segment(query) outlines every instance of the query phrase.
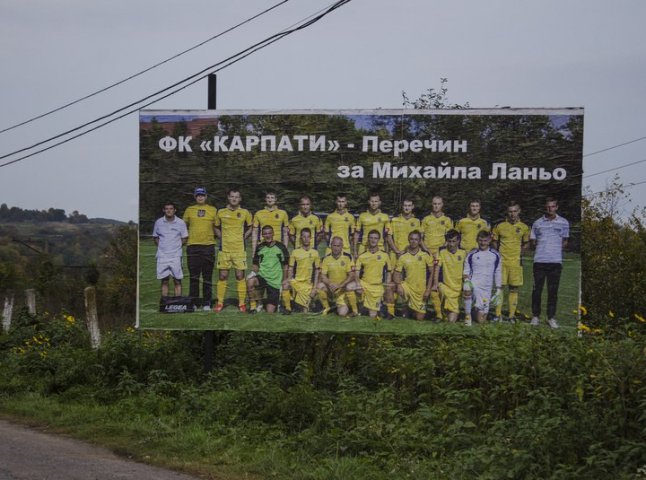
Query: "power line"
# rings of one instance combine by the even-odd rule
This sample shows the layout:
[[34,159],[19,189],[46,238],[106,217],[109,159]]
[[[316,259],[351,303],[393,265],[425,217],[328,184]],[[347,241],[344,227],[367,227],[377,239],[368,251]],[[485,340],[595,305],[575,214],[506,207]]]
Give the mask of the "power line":
[[50,115],[107,91],[115,87],[144,74],[175,59],[200,47],[218,38],[267,13],[290,0],[283,0],[278,3],[247,19],[207,39],[162,61],[96,91],[70,102],[46,112],[14,125],[0,130],[0,134],[14,129]]
[[646,139],[646,136],[644,136],[639,138],[622,143],[596,151],[583,155],[583,157],[587,157],[611,150],[617,148],[640,141]]
[[[335,10],[350,2],[352,0],[339,0],[311,19],[293,28],[279,32],[239,52],[184,79],[128,105],[77,127],[32,145],[1,156],[2,159],[31,149],[75,132],[137,105],[139,106],[103,123],[49,146],[0,165],[2,167],[10,165],[44,152],[66,143],[116,121],[177,93],[205,78],[210,74],[218,72],[238,62],[256,52],[268,46],[297,31],[304,29],[317,22]],[[143,105],[139,104],[165,92],[178,86],[170,92]],[[182,82],[187,84],[181,86]],[[214,70],[213,68],[220,66]]]
[[583,178],[587,178],[606,173],[618,170],[627,167],[646,162],[646,158],[641,160],[637,161],[626,164],[616,167],[605,170],[591,174],[587,175],[583,175]]
[[[622,185],[622,188],[625,189],[632,188],[639,185],[646,184],[646,180],[644,180],[642,181],[625,185]],[[608,190],[602,190],[600,191],[591,193],[594,195],[598,195],[599,194],[604,193]]]

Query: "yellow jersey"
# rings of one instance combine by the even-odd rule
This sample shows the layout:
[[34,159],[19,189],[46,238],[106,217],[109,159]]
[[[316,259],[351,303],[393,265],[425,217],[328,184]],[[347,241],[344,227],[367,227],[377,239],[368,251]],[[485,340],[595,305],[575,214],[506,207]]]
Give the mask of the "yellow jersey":
[[434,262],[433,257],[420,249],[417,253],[413,254],[407,251],[399,257],[394,271],[401,273],[403,278],[408,286],[415,291],[422,292],[426,289],[432,271]]
[[320,264],[320,259],[317,251],[311,248],[307,250],[300,248],[296,248],[292,253],[289,259],[289,265],[292,269],[293,277],[296,281],[313,283],[315,270],[319,268]]
[[431,251],[435,252],[445,244],[445,234],[454,227],[451,219],[444,215],[437,217],[432,214],[425,216],[421,223],[423,235],[424,245]]
[[515,263],[520,265],[522,244],[529,241],[530,230],[529,226],[520,221],[513,224],[506,220],[493,228],[493,237],[498,243],[498,250],[502,257],[503,261],[507,264]]
[[245,240],[244,235],[247,229],[252,223],[252,218],[251,214],[248,210],[241,208],[237,208],[233,210],[227,207],[219,210],[216,217],[216,226],[220,228],[222,236],[221,241],[220,250],[227,253],[243,253],[245,250]]
[[355,232],[355,220],[353,215],[347,211],[342,214],[335,211],[327,216],[325,223],[325,232],[330,235],[330,240],[336,236],[340,237],[344,243],[344,251],[350,251],[351,244],[350,237]]
[[270,210],[265,207],[263,209],[256,212],[253,219],[253,227],[258,228],[258,239],[261,240],[262,228],[267,225],[272,226],[274,233],[274,240],[279,241],[282,243],[287,244],[287,239],[283,238],[283,228],[288,227],[289,223],[288,214],[284,210],[277,208]]
[[312,241],[315,242],[317,233],[321,231],[322,225],[320,218],[313,214],[304,217],[301,213],[299,213],[292,218],[289,224],[289,233],[295,237],[295,247],[300,249],[301,245],[300,235],[302,228],[309,228],[312,233]]
[[354,263],[351,256],[347,253],[343,253],[336,259],[332,254],[326,255],[321,262],[321,273],[326,275],[331,282],[338,285],[344,282],[352,271],[354,271]]
[[460,248],[457,249],[455,253],[451,253],[448,248],[444,247],[439,250],[438,257],[438,267],[440,268],[439,277],[439,281],[454,291],[461,291],[462,287],[464,263],[467,255],[466,251]]
[[391,219],[391,228],[390,233],[393,237],[393,241],[398,250],[405,251],[409,244],[408,237],[411,231],[417,230],[421,232],[421,224],[420,220],[413,216],[407,218],[402,215],[400,215]]
[[490,226],[487,221],[480,217],[473,219],[466,217],[461,219],[456,223],[455,228],[461,235],[460,247],[468,252],[474,248],[477,248],[477,234],[481,231],[490,231]]
[[359,233],[359,243],[365,246],[368,246],[368,235],[371,230],[377,230],[380,234],[379,247],[383,248],[385,236],[390,232],[391,227],[388,215],[379,211],[373,214],[367,211],[360,214],[357,220],[356,229]]
[[189,234],[187,245],[215,245],[214,227],[216,224],[217,209],[213,206],[204,204],[204,205],[195,204],[187,208],[184,213],[183,219],[188,228]]
[[368,250],[357,257],[355,269],[359,273],[358,278],[364,280],[366,283],[374,285],[385,283],[387,273],[392,271],[392,264],[389,255],[383,250],[379,249],[373,253]]

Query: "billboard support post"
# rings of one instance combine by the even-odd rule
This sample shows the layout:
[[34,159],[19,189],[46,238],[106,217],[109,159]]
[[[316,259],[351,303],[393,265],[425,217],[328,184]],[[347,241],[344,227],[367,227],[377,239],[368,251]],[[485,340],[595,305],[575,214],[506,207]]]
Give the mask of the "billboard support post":
[[[204,373],[208,373],[211,372],[213,365],[215,331],[211,330],[205,332],[203,345],[204,351]],[[208,74],[207,108],[214,111],[217,107],[217,74]]]

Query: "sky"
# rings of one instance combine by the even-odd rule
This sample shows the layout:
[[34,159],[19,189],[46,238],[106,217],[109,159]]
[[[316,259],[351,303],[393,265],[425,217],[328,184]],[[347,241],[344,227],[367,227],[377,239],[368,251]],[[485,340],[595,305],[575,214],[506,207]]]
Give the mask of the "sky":
[[[441,78],[448,78],[448,102],[480,107],[585,107],[584,156],[584,185],[592,192],[604,191],[618,174],[632,200],[619,203],[623,214],[646,205],[646,184],[630,186],[646,180],[646,138],[600,153],[595,152],[646,137],[646,31],[643,26],[646,4],[643,0],[544,0],[540,2],[461,0],[353,0],[310,27],[293,34],[219,72],[217,109],[343,109],[402,108],[402,90],[415,99],[430,88],[439,89]],[[276,4],[279,0],[214,1],[118,0],[107,2],[93,0],[3,0],[0,4],[0,131],[112,84],[199,43]],[[49,151],[0,168],[0,202],[27,209],[63,208],[69,213],[76,210],[89,216],[138,221],[138,117],[136,113]],[[290,0],[269,13],[177,59],[95,97],[44,118],[0,134],[0,156],[58,134],[123,107],[222,60],[330,5],[333,1]],[[154,109],[204,109],[207,105],[206,79],[147,108]]]

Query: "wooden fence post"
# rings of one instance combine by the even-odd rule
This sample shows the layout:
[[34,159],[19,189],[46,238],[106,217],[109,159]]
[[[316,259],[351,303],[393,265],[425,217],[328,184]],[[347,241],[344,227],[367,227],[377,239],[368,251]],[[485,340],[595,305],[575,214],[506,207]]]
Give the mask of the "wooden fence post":
[[12,291],[11,293],[7,293],[5,297],[2,318],[2,327],[4,332],[9,332],[12,320],[13,307],[14,303],[14,294]]
[[88,330],[90,334],[91,344],[94,349],[98,349],[100,347],[101,339],[98,320],[96,296],[96,291],[95,287],[86,287],[84,291],[86,314],[86,322]]
[[26,291],[25,289],[26,304],[28,309],[28,313],[33,316],[37,315],[36,306],[36,293],[34,289],[27,289]]

